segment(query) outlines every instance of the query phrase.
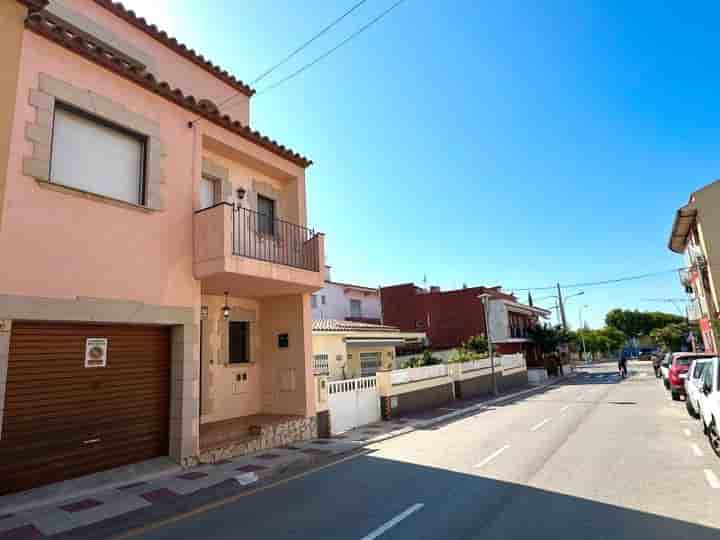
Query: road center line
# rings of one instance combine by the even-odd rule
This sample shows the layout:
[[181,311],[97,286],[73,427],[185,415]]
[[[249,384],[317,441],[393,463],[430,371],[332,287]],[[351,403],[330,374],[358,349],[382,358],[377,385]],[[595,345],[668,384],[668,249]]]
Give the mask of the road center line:
[[690,429],[684,427],[683,432],[687,438],[691,436],[691,432]]
[[539,429],[552,420],[552,418],[547,418],[545,419],[534,426],[529,430],[532,432],[533,432]]
[[362,538],[362,540],[372,540],[378,537],[411,515],[424,507],[424,504],[420,503],[416,503],[381,526]]
[[704,454],[703,453],[696,443],[692,443],[691,446],[692,449],[695,456],[698,457],[703,457]]
[[708,469],[704,469],[705,476],[708,483],[712,489],[716,489],[720,488],[720,482],[715,474],[712,470]]
[[475,467],[478,468],[482,467],[486,465],[506,450],[510,448],[510,445],[505,445],[497,450],[477,464]]

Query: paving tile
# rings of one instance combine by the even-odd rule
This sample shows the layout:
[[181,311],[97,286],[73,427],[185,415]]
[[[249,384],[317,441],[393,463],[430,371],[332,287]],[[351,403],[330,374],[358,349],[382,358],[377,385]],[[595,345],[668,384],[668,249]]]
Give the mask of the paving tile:
[[330,450],[317,449],[313,448],[308,448],[300,451],[303,453],[313,455],[325,455],[332,454]]
[[268,469],[267,468],[267,467],[260,465],[249,464],[236,468],[235,470],[242,472],[255,472]]
[[147,501],[153,503],[177,496],[177,493],[169,489],[165,488],[160,488],[155,490],[144,493],[139,496],[143,497]]
[[89,498],[85,499],[71,503],[59,506],[63,510],[67,512],[73,513],[81,511],[90,509],[103,504],[103,502],[96,499]]
[[204,478],[208,476],[208,474],[203,472],[197,471],[193,471],[180,475],[176,477],[183,480],[196,480],[202,478]]
[[141,481],[137,482],[136,482],[124,485],[116,488],[118,490],[126,490],[140,486],[147,485],[147,482]]
[[23,517],[29,523],[33,525],[43,534],[48,536],[69,530],[76,527],[77,523],[73,518],[79,514],[69,513],[55,506],[44,506],[46,507],[35,508],[30,510],[19,512],[18,515]]
[[23,516],[6,514],[10,516],[0,520],[0,538],[2,538],[2,533],[5,531],[18,528],[30,524],[30,520]]
[[279,454],[269,453],[265,453],[260,455],[252,456],[254,460],[255,459],[268,460],[273,460],[279,458],[280,456]]
[[0,540],[30,540],[46,538],[39,530],[32,525],[26,525],[0,532]]
[[73,519],[77,526],[84,526],[88,525],[126,514],[130,512],[151,506],[150,502],[140,496],[125,494],[119,497],[115,491],[115,496],[106,498],[104,505],[95,507],[78,513],[73,515]]

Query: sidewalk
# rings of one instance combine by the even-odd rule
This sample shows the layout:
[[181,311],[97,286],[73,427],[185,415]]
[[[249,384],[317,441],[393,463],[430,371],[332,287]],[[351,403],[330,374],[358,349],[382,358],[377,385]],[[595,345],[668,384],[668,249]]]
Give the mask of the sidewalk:
[[100,488],[73,498],[49,501],[31,501],[21,495],[14,499],[15,505],[8,504],[13,496],[0,498],[0,540],[38,539],[99,523],[143,509],[151,510],[154,505],[170,505],[176,513],[185,510],[181,501],[183,497],[205,491],[218,498],[223,497],[221,488],[216,495],[207,488],[220,488],[220,484],[232,484],[234,490],[252,487],[262,480],[269,480],[292,469],[305,469],[334,457],[350,453],[377,442],[417,430],[540,390],[565,379],[557,378],[540,385],[532,386],[492,399],[487,398],[452,402],[445,407],[401,418],[360,427],[329,439],[317,439],[189,469],[170,472],[161,476],[129,482],[125,485]]

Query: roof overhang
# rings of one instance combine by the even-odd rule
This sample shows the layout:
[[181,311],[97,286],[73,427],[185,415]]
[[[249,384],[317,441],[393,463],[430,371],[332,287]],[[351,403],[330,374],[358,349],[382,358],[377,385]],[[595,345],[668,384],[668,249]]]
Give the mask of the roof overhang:
[[394,347],[404,345],[407,340],[400,338],[393,339],[389,338],[375,338],[369,337],[367,338],[346,338],[345,342],[348,347]]
[[668,244],[669,249],[674,252],[681,254],[685,251],[689,233],[695,222],[697,214],[697,208],[689,204],[677,209]]
[[551,314],[550,310],[546,309],[510,301],[502,299],[502,301],[506,306],[509,311],[531,315],[535,315],[540,316],[544,318],[549,318]]
[[493,344],[524,343],[531,343],[532,341],[531,339],[527,338],[506,338],[508,339],[497,340],[493,340]]

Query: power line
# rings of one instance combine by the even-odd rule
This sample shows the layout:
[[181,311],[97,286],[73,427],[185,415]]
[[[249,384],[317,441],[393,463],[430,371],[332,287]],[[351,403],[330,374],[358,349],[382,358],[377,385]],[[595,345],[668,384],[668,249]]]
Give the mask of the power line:
[[252,85],[255,84],[266,77],[288,61],[336,25],[368,0],[360,0],[348,10],[325,27],[297,48],[276,64],[262,73],[248,84]]
[[[561,285],[562,288],[585,288],[589,287],[613,284],[649,278],[676,272],[687,269],[686,267],[681,267],[662,271],[618,278],[599,281]],[[556,285],[552,285],[548,286],[527,288],[512,288],[513,291],[534,291],[551,290],[556,288]]]
[[294,78],[329,56],[346,44],[369,28],[406,0],[398,0],[389,7],[338,44],[310,62],[301,67],[289,75],[270,85],[258,91],[256,95],[260,96],[274,89],[288,81]]

